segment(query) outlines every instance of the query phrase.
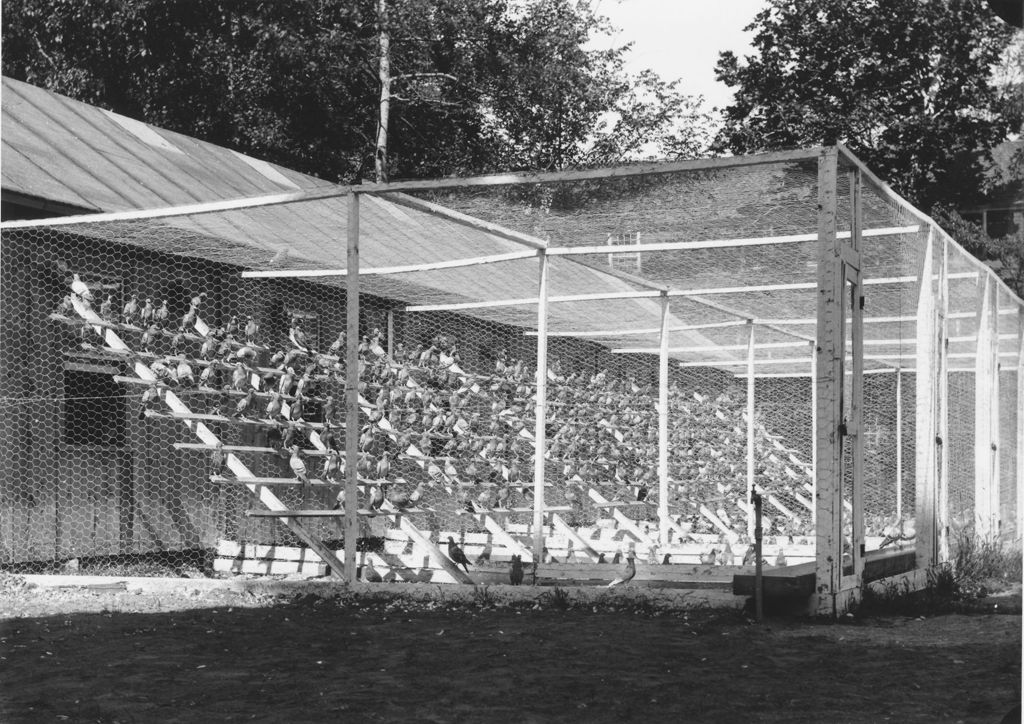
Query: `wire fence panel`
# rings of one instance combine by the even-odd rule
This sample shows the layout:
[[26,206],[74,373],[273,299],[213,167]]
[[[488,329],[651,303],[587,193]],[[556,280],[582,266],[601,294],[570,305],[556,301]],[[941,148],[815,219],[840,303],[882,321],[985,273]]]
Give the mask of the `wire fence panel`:
[[[816,159],[704,168],[620,169],[513,182],[359,193],[359,314],[356,334],[346,329],[348,196],[324,192],[302,201],[173,216],[5,228],[0,319],[0,563],[42,570],[68,560],[152,556],[181,571],[223,558],[223,571],[320,574],[344,546],[345,514],[356,514],[360,575],[405,580],[460,580],[447,539],[467,550],[479,573],[516,556],[596,564],[632,554],[653,565],[743,563],[753,530],[751,484],[764,496],[769,564],[813,561],[816,506],[814,477],[818,259]],[[969,525],[976,509],[979,339],[990,338],[999,362],[992,477],[1003,534],[1017,535],[1019,299],[993,293],[991,335],[982,334],[980,268],[902,204],[871,188],[864,193],[859,298],[863,298],[864,515],[869,549],[913,538],[922,441],[935,449],[936,479],[946,479],[951,524]],[[924,440],[917,379],[929,374],[939,441]],[[837,183],[839,235],[853,234],[850,175],[844,172]],[[357,429],[348,429],[346,391],[350,346],[358,359]],[[852,336],[847,325],[843,414],[852,414]],[[852,523],[852,446],[845,448],[844,521]],[[356,500],[345,494],[346,449],[355,440]],[[938,330],[934,366],[918,332],[927,322]],[[305,550],[268,562],[245,557],[271,548]],[[943,293],[931,306],[921,280]]]

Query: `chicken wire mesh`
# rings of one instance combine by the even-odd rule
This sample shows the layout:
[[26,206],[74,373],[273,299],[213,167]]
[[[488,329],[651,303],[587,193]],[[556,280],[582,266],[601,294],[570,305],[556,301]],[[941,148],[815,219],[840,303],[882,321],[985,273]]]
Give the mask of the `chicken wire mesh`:
[[[534,524],[538,380],[544,380],[543,494],[545,561],[609,561],[632,550],[652,563],[743,563],[752,525],[748,488],[752,478],[764,494],[770,564],[813,560],[818,171],[814,157],[781,163],[620,175],[619,170],[590,178],[359,194],[359,548],[393,571],[426,563],[403,519],[435,544],[453,537],[481,564],[528,552]],[[247,545],[302,546],[308,537],[338,551],[343,535],[347,195],[172,217],[5,230],[3,268],[2,562],[41,566],[68,559],[163,553],[177,567],[208,563],[212,551],[229,558]],[[870,188],[863,196],[864,506],[869,548],[912,537],[917,504],[922,297],[936,296],[940,277],[947,274],[945,414],[949,519],[967,521],[975,510],[979,268],[933,241],[931,276],[935,290],[921,294],[929,229],[913,212]],[[991,317],[1000,361],[996,506],[1001,520],[1016,520],[1019,300],[994,294]],[[297,519],[301,530],[283,525],[225,463],[239,459],[284,508],[314,513]],[[850,175],[838,176],[840,235],[851,233]],[[77,274],[101,320],[83,324],[83,300],[71,292]],[[666,446],[660,444],[663,348]],[[288,572],[284,565],[245,568],[241,572]],[[540,329],[547,363],[538,378]],[[373,561],[361,557],[365,577],[373,576]]]

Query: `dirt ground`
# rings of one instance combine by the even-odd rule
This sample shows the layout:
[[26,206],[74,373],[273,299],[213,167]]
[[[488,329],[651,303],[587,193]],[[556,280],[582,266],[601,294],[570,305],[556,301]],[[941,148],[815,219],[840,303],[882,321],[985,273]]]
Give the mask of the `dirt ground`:
[[9,581],[0,586],[0,720],[7,722],[661,722],[998,722],[1020,697],[1021,619],[1019,615],[952,615],[929,618],[846,618],[840,624],[776,618],[757,626],[737,611],[657,609],[642,598],[605,599],[600,607],[571,604],[548,591],[531,601],[509,603],[487,593],[462,604],[385,599],[260,596],[223,590],[154,595],[99,588],[80,590],[34,589]]

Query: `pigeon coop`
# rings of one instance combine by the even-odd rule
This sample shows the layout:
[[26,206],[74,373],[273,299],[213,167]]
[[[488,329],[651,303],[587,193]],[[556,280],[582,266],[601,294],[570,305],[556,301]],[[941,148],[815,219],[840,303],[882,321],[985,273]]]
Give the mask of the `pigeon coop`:
[[[531,580],[610,580],[621,555],[637,557],[637,583],[685,586],[695,575],[741,589],[755,532],[754,493],[762,500],[765,575],[823,613],[844,611],[867,580],[908,572],[912,578],[945,559],[959,530],[1019,542],[1022,516],[1022,304],[1000,280],[839,146],[782,153],[572,171],[339,187],[164,211],[4,223],[1,291],[0,558],[6,564],[50,564],[75,557],[167,554],[183,563],[221,550],[227,571],[291,572],[296,561],[345,579],[473,582],[507,580],[507,560],[520,554]],[[468,573],[445,554],[450,535],[473,561]],[[238,560],[242,550],[262,550],[266,565]]]

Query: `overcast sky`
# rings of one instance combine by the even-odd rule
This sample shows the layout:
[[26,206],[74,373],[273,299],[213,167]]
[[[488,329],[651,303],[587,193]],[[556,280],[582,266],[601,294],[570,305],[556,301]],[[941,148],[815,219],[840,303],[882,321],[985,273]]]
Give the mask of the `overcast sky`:
[[610,18],[613,25],[621,29],[613,41],[618,44],[635,43],[626,68],[634,72],[650,67],[665,79],[681,79],[681,90],[692,95],[704,95],[709,106],[723,107],[732,100],[731,90],[714,80],[714,68],[720,51],[731,50],[742,56],[750,52],[750,34],[742,31],[767,4],[765,0],[618,0],[593,0],[599,13]]

